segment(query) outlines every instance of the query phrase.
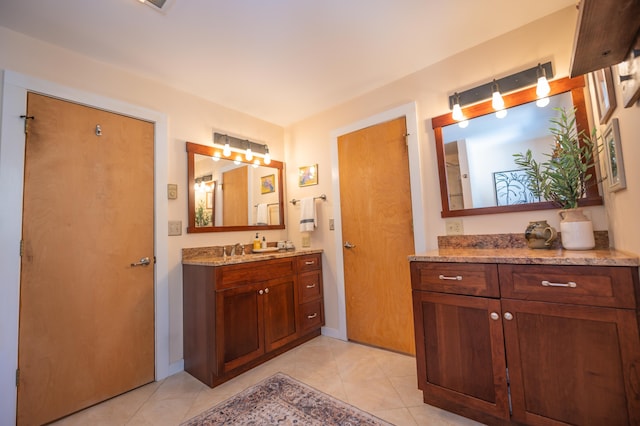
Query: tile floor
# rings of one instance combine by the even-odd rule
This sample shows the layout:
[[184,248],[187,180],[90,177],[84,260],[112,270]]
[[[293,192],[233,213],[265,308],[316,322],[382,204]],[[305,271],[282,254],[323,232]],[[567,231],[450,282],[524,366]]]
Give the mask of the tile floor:
[[417,388],[415,358],[327,337],[320,336],[245,373],[213,389],[203,384],[185,372],[180,372],[161,381],[147,385],[58,421],[54,425],[58,426],[93,425],[144,425],[163,426],[177,425],[277,372],[282,372],[317,389],[399,426],[428,425],[440,426],[449,425],[479,425],[473,421],[423,403],[421,393]]

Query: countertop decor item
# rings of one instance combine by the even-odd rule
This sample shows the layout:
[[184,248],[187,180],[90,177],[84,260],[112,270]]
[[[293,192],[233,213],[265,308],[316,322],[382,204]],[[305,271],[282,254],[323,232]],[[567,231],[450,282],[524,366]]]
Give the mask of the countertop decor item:
[[[593,173],[596,155],[595,146],[596,136],[595,132],[589,137],[583,130],[577,131],[576,126],[575,110],[568,112],[564,109],[558,109],[560,116],[550,120],[552,125],[550,131],[555,138],[556,144],[551,153],[544,154],[549,160],[539,162],[534,159],[530,149],[524,154],[520,153],[514,154],[516,164],[522,168],[529,177],[529,187],[534,195],[553,202],[564,210],[569,209],[576,211],[579,207],[579,200],[585,195],[587,186],[595,181]],[[581,213],[573,214],[561,213],[562,220],[560,227],[563,245],[565,249],[581,250],[592,249],[595,245],[592,222]]]
[[548,224],[546,220],[541,220],[539,221],[531,221],[525,231],[525,237],[529,248],[538,249],[549,249],[554,241],[557,237],[557,233],[555,229]]

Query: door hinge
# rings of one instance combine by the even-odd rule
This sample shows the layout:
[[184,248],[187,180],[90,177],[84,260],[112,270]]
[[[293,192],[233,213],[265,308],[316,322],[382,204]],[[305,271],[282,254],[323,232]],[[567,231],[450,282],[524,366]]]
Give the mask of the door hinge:
[[24,241],[22,240],[20,240],[19,249],[19,254],[21,258],[24,254]]
[[156,255],[155,257],[154,255],[153,260],[154,266],[156,263]]
[[35,117],[33,116],[21,115],[20,118],[22,118],[24,121],[24,133],[27,134],[28,132],[28,120],[35,120]]
[[17,369],[16,370],[16,387],[19,387],[20,376],[20,372],[19,368]]

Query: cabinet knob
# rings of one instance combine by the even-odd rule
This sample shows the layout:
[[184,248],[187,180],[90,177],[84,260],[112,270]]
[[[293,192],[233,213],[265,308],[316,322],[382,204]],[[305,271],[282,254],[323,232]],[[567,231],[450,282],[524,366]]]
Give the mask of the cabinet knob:
[[507,312],[504,314],[504,318],[509,321],[513,319],[513,315],[509,312]]
[[308,319],[312,319],[316,318],[318,314],[317,313],[313,313],[315,314],[309,315],[307,317]]
[[267,288],[265,288],[264,292],[267,293],[269,293],[269,289]]
[[490,317],[493,320],[497,320],[501,317],[500,316],[499,314],[495,312],[491,312]]
[[262,289],[257,292],[261,295],[265,293],[264,292]]
[[314,288],[316,286],[315,282],[314,284],[308,285],[306,285],[306,288],[309,289]]

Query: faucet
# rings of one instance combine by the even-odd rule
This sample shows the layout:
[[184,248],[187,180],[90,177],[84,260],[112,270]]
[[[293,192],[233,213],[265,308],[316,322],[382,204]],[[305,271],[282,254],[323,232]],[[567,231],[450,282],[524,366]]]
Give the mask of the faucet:
[[244,255],[244,244],[238,243],[237,242],[234,246],[234,254],[237,255]]

